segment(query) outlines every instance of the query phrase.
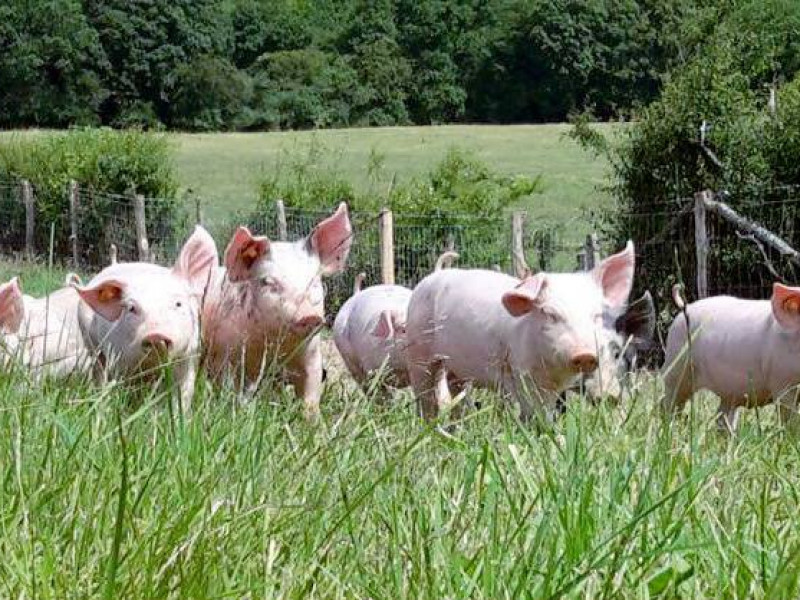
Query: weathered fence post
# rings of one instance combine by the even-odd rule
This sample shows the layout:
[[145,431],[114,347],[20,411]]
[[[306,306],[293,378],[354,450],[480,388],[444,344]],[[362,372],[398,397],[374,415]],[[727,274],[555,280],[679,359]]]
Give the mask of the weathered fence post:
[[577,269],[583,271],[588,270],[587,261],[587,254],[585,248],[581,248],[583,249],[579,250],[576,256]]
[[593,233],[586,236],[585,248],[583,253],[584,257],[585,270],[591,270],[600,263],[600,249],[597,234]]
[[25,252],[28,259],[34,258],[35,250],[34,246],[35,224],[35,199],[33,189],[31,183],[27,180],[22,180],[21,187],[22,199],[25,207],[26,217],[25,240]]
[[137,248],[139,260],[145,262],[150,260],[149,242],[147,238],[146,217],[145,204],[144,197],[140,194],[133,193],[132,197],[136,230]]
[[512,214],[512,245],[511,249],[512,257],[512,266],[513,272],[517,277],[522,278],[530,272],[524,256],[524,221],[526,214],[524,211],[514,211]]
[[276,211],[278,230],[278,236],[280,241],[287,241],[288,237],[288,230],[284,202],[281,198],[275,201],[276,207]]
[[78,213],[79,189],[77,181],[71,181],[69,187],[70,228],[70,240],[73,265],[75,268],[79,268],[78,235]]
[[195,219],[197,225],[203,225],[204,221],[204,217],[202,207],[202,201],[199,195],[194,197],[195,203]]
[[709,249],[706,225],[706,200],[711,199],[713,195],[711,191],[703,191],[695,194],[694,216],[695,226],[696,270],[697,298],[700,299],[707,297],[708,293],[707,270],[707,262]]
[[382,280],[383,284],[393,285],[395,281],[394,248],[393,214],[391,210],[387,208],[383,208],[380,213],[379,220],[380,256]]

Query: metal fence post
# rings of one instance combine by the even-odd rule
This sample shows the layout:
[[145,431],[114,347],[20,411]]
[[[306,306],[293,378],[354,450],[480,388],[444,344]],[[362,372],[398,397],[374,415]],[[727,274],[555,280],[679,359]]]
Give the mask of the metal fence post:
[[380,258],[381,265],[382,283],[388,285],[393,285],[395,281],[394,248],[393,214],[391,210],[387,208],[383,208],[379,216]]
[[34,241],[35,229],[35,200],[33,188],[31,184],[28,180],[22,180],[21,187],[22,198],[25,208],[26,216],[25,239],[25,254],[28,259],[32,259],[35,253]]
[[197,225],[204,225],[204,217],[202,207],[202,202],[200,196],[195,196],[194,201],[195,199],[195,219]]
[[140,194],[133,193],[132,196],[136,230],[137,248],[139,261],[146,262],[150,260],[150,256],[149,243],[147,238],[146,217],[145,204],[144,197]]
[[280,241],[287,241],[288,237],[288,230],[284,203],[282,199],[275,200],[278,231],[278,236]]
[[706,190],[695,194],[694,216],[695,226],[696,270],[697,296],[699,299],[706,298],[708,294],[707,271],[707,264],[709,249],[706,224],[706,200],[713,196],[712,192]]
[[78,235],[78,214],[79,190],[78,183],[74,180],[70,182],[69,189],[70,228],[70,241],[73,265],[76,269],[79,268]]

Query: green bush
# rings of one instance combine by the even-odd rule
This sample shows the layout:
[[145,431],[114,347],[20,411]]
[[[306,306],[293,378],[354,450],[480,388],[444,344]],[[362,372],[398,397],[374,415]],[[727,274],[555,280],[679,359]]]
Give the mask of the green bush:
[[[437,257],[452,240],[460,255],[459,264],[488,267],[494,264],[508,266],[509,246],[509,227],[508,210],[523,199],[540,191],[540,181],[522,176],[505,176],[493,171],[469,152],[452,148],[427,175],[400,183],[381,181],[380,157],[374,153],[367,168],[373,179],[372,192],[358,193],[337,173],[335,159],[315,143],[305,154],[286,156],[274,171],[266,175],[259,185],[259,208],[248,220],[267,235],[276,236],[275,199],[282,199],[286,205],[289,235],[293,239],[305,234],[341,201],[349,202],[355,233],[355,241],[349,262],[351,272],[366,271],[369,281],[375,282],[380,275],[377,268],[378,244],[377,215],[382,206],[392,207],[394,217],[397,282],[412,286],[432,270]],[[339,278],[329,283],[329,308],[334,310],[351,294],[352,282]]]
[[44,251],[49,245],[49,224],[55,223],[55,250],[57,254],[69,253],[69,202],[68,189],[71,181],[79,182],[82,192],[80,210],[82,238],[87,242],[84,246],[86,260],[95,263],[112,240],[105,237],[112,234],[114,219],[129,218],[132,208],[127,198],[110,198],[108,194],[125,194],[132,190],[147,197],[161,199],[148,205],[148,224],[153,243],[159,243],[158,236],[170,236],[180,212],[171,148],[163,136],[133,130],[121,131],[86,128],[67,132],[8,138],[0,142],[0,179],[28,179],[35,189],[37,212],[37,246]]
[[[640,252],[637,286],[650,289],[665,308],[671,306],[669,287],[681,276],[689,285],[689,296],[695,298],[695,254],[691,211],[693,193],[706,189],[726,192],[729,205],[794,242],[795,204],[767,202],[778,198],[780,186],[800,184],[797,156],[800,151],[800,50],[793,32],[800,21],[800,4],[781,0],[744,2],[717,12],[718,22],[704,24],[706,42],[685,64],[671,74],[659,99],[641,112],[641,119],[625,129],[617,143],[607,146],[612,165],[611,188],[617,199],[617,210],[605,220],[609,235],[618,243],[632,237]],[[728,293],[761,297],[768,293],[774,275],[759,267],[764,261],[755,245],[741,242],[735,232],[712,216],[714,238],[709,263],[709,293]],[[585,123],[578,123],[573,136],[594,149],[603,151],[604,143],[588,132]],[[779,89],[778,114],[769,113],[767,85],[785,78],[790,82]],[[700,130],[706,124],[703,146]],[[780,268],[780,256],[774,262]]]

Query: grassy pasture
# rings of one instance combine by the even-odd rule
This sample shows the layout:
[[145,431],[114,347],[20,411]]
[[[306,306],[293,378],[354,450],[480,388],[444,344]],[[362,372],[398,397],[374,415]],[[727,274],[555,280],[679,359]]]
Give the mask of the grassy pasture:
[[644,385],[633,401],[617,408],[573,401],[566,416],[550,429],[535,433],[489,401],[449,434],[424,425],[414,416],[408,393],[399,394],[387,409],[334,381],[325,390],[322,425],[310,426],[302,421],[298,403],[280,390],[268,391],[242,407],[231,392],[200,385],[193,418],[185,422],[168,409],[169,400],[156,390],[133,404],[123,386],[96,389],[83,382],[37,385],[22,373],[0,373],[0,471],[1,536],[0,595],[10,598],[464,598],[747,598],[796,596],[800,532],[795,526],[800,488],[798,442],[775,425],[772,410],[746,414],[741,434],[732,441],[715,433],[711,411],[703,407],[669,428],[653,409],[659,394],[657,380]]
[[[398,393],[388,408],[354,390],[346,379],[333,374],[324,392],[322,423],[314,427],[303,422],[299,402],[277,386],[242,405],[233,391],[199,381],[193,418],[187,422],[174,413],[163,385],[135,396],[120,383],[101,389],[83,381],[35,383],[24,373],[3,368],[0,372],[0,527],[0,596],[11,598],[387,598],[781,598],[797,596],[800,567],[800,530],[795,526],[800,494],[800,444],[777,424],[773,408],[745,412],[740,433],[732,440],[715,432],[712,398],[699,398],[686,418],[668,425],[656,410],[662,392],[659,378],[645,378],[634,397],[619,407],[590,405],[574,397],[564,418],[540,431],[522,425],[492,397],[449,433],[418,421],[409,392]],[[23,268],[27,290],[38,295],[61,284],[64,272],[0,262],[0,279]]]
[[[537,216],[563,218],[574,216],[584,207],[597,207],[608,201],[608,197],[595,189],[604,182],[605,161],[594,157],[563,136],[570,126],[558,124],[508,126],[466,125],[423,127],[401,127],[262,133],[166,134],[175,143],[177,172],[182,187],[192,189],[203,198],[208,218],[221,218],[235,210],[252,207],[256,197],[256,183],[263,174],[277,168],[291,158],[306,157],[312,152],[322,166],[336,169],[360,190],[383,194],[395,176],[401,181],[429,170],[453,147],[469,149],[492,167],[509,174],[543,175],[544,193],[533,198],[529,207]],[[15,135],[41,135],[42,131],[0,132],[0,137]],[[615,125],[600,125],[601,130],[611,132]],[[370,164],[377,168],[370,177]]]

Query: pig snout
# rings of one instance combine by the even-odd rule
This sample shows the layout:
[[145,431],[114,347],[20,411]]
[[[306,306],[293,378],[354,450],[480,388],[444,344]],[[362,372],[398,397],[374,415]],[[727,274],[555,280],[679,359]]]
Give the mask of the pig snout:
[[292,324],[293,329],[300,333],[309,333],[324,324],[324,318],[320,315],[306,315],[295,320]]
[[569,364],[570,368],[576,372],[586,374],[590,373],[596,370],[598,366],[598,359],[595,353],[588,352],[579,352],[574,354],[570,357]]
[[142,348],[147,351],[153,350],[165,352],[170,352],[174,345],[173,339],[161,333],[151,333],[142,339]]

